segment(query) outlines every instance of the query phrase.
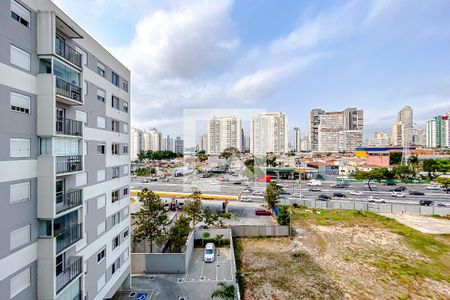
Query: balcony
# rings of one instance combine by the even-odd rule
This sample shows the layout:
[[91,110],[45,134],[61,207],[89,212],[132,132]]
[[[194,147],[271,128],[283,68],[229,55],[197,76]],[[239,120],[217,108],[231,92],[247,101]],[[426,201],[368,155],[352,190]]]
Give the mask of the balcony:
[[60,195],[56,195],[56,213],[58,214],[65,211],[78,206],[82,204],[82,190],[75,190]]
[[[82,257],[75,257],[75,260],[68,265],[61,273],[56,276],[56,288],[57,294],[65,287],[68,285],[76,278],[82,273]],[[80,298],[76,298],[74,299],[78,299]]]
[[56,38],[55,49],[55,53],[80,68],[81,68],[82,62],[82,57],[81,53],[80,53],[70,46],[65,43],[58,42],[58,37]]
[[76,155],[72,156],[57,156],[56,159],[56,172],[57,174],[74,172],[81,171],[82,169],[82,156],[80,155]]
[[80,104],[84,104],[83,103],[81,95],[82,90],[81,87],[79,87],[58,77],[56,77],[56,92],[57,94],[67,98]]
[[82,122],[80,121],[70,119],[66,118],[57,118],[56,123],[56,133],[59,134],[66,135],[82,137]]
[[82,224],[77,224],[71,226],[65,230],[61,232],[55,236],[56,240],[56,250],[57,254],[58,254],[67,248],[74,244],[82,238]]

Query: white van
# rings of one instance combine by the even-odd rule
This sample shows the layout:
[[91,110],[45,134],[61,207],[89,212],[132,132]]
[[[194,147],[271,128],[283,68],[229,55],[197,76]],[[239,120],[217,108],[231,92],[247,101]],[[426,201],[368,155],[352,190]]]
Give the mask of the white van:
[[204,254],[203,261],[206,262],[214,262],[215,258],[215,245],[212,243],[207,243],[204,250]]
[[313,180],[310,180],[307,182],[307,186],[321,186],[321,181],[320,181],[316,179],[311,179]]

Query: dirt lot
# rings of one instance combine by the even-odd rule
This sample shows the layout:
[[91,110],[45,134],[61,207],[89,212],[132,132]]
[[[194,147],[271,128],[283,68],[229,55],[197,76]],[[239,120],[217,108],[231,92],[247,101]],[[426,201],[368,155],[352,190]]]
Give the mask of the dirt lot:
[[351,211],[310,211],[297,209],[294,215],[297,234],[292,240],[287,238],[269,239],[242,239],[237,243],[239,269],[243,273],[244,299],[450,299],[450,236],[424,234],[403,225],[393,220],[371,213]]

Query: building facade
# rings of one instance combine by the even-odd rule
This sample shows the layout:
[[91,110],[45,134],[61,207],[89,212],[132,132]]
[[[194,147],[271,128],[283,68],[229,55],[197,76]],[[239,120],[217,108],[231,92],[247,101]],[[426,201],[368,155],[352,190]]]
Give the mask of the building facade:
[[266,113],[263,113],[257,116],[251,117],[250,128],[250,153],[257,155],[265,155],[269,153],[279,154],[288,152],[288,119],[286,114],[279,112],[270,112]]
[[184,140],[180,138],[182,137],[177,136],[174,141],[174,152],[177,154],[183,154],[184,152]]
[[142,151],[144,150],[144,132],[141,130],[137,128],[131,128],[131,132],[130,133],[131,137],[130,150],[130,157],[132,161],[134,161],[138,159],[138,154]]
[[174,139],[169,136],[171,135],[167,135],[162,137],[161,146],[161,150],[166,151],[170,151],[174,152]]
[[399,123],[400,121],[403,126],[403,135],[402,140],[397,140],[397,143],[394,145],[401,146],[408,146],[412,144],[413,134],[413,111],[412,107],[408,106],[404,106],[398,113],[397,120]]
[[121,285],[129,281],[130,268],[129,165],[130,160],[129,145],[130,72],[51,1],[47,0],[6,0],[0,2],[0,85],[2,122],[1,133],[4,148],[0,153],[0,185],[3,197],[0,212],[0,299],[103,299],[111,297]]
[[369,146],[380,147],[386,147],[390,145],[390,139],[388,134],[384,131],[376,131],[373,137],[369,139]]
[[426,135],[427,147],[432,148],[450,148],[450,127],[449,121],[450,113],[445,113],[447,114],[437,116],[432,120],[428,120],[426,127]]
[[159,151],[161,150],[162,138],[162,133],[157,130],[157,129],[154,128],[147,131],[144,131],[144,150],[147,151]]
[[295,127],[294,130],[294,150],[297,154],[298,153],[302,151],[302,145],[301,132],[299,128],[297,127]]
[[309,147],[308,147],[310,151],[318,151],[319,147],[319,132],[320,118],[325,112],[324,110],[320,109],[312,109],[309,115],[308,140]]
[[208,121],[208,130],[207,137],[208,145],[207,154],[219,154],[228,148],[234,148],[242,152],[242,130],[241,119],[237,117],[233,116],[215,116]]

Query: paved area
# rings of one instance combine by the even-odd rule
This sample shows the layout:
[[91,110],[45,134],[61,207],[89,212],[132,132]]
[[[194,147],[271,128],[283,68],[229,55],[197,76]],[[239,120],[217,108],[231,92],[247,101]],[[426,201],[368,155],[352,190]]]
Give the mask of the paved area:
[[145,275],[136,275],[132,277],[132,291],[136,292],[136,295],[144,293],[147,294],[147,298],[139,299],[135,297],[129,297],[129,291],[115,294],[114,300],[165,300],[172,299],[177,300],[181,299],[188,300],[196,300],[211,299],[211,294],[217,287],[217,282],[226,282],[230,284],[234,283],[234,275],[232,271],[231,248],[217,248],[217,255],[216,260],[212,263],[205,263],[202,261],[203,253],[203,248],[194,248],[188,272],[185,274],[167,274]]
[[439,234],[450,234],[450,220],[436,218],[428,216],[417,215],[405,214],[399,214],[383,213],[382,215],[396,220],[401,223],[424,233]]

